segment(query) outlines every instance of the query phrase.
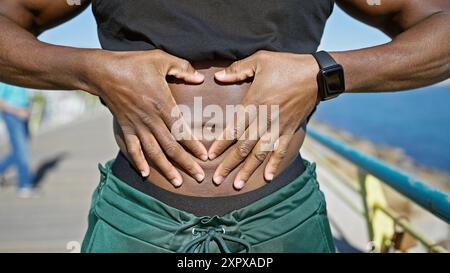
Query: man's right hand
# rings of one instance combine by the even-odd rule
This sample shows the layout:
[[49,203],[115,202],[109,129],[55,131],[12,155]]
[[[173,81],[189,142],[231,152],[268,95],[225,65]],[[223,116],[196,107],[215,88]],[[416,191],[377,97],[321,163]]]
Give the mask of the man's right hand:
[[177,119],[171,116],[172,110],[178,108],[166,81],[166,76],[172,76],[192,84],[199,84],[203,82],[204,76],[196,71],[189,62],[159,50],[123,52],[97,51],[94,57],[93,66],[89,69],[88,84],[90,88],[89,92],[100,96],[117,120],[122,130],[127,151],[136,167],[144,177],[149,175],[150,168],[148,162],[152,163],[176,188],[182,185],[182,177],[171,161],[177,164],[200,183],[204,178],[204,172],[200,166],[184,148],[188,149],[193,155],[203,160],[207,160],[207,149],[192,134],[183,140],[177,141],[169,129]]

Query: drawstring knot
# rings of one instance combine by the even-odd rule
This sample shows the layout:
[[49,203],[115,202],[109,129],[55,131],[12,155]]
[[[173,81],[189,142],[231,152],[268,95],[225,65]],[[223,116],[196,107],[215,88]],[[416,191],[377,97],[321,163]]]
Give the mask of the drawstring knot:
[[195,238],[187,244],[182,250],[182,252],[187,253],[210,253],[210,246],[211,242],[215,242],[223,252],[227,253],[231,253],[226,241],[237,243],[245,247],[247,254],[250,250],[250,244],[246,241],[244,239],[226,234],[225,228],[223,227],[218,228],[216,227],[201,228],[197,227],[192,227],[192,234]]

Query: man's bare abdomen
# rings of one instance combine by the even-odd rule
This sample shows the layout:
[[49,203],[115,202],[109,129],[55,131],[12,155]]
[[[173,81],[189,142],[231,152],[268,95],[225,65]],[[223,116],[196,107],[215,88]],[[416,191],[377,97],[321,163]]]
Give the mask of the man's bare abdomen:
[[[200,97],[203,109],[209,105],[218,105],[223,111],[225,118],[226,108],[227,105],[239,105],[246,92],[250,86],[252,82],[246,82],[238,84],[225,84],[219,83],[214,80],[214,73],[220,70],[230,64],[230,62],[222,61],[210,61],[206,62],[192,63],[197,70],[205,75],[205,81],[199,85],[192,85],[183,83],[176,81],[169,81],[169,85],[177,104],[186,106],[190,108],[192,113],[194,113],[194,98],[197,98],[196,111],[199,111],[198,104]],[[264,169],[268,160],[268,158],[255,172],[242,190],[238,191],[233,188],[233,182],[236,175],[240,168],[240,166],[235,169],[225,180],[220,186],[216,186],[212,180],[213,175],[216,169],[233,146],[223,154],[214,160],[209,160],[205,162],[193,157],[196,162],[202,167],[205,173],[205,178],[202,183],[199,183],[180,169],[179,170],[183,178],[183,185],[178,188],[174,188],[157,170],[152,167],[148,179],[149,183],[153,183],[160,187],[173,192],[186,195],[207,197],[212,196],[222,196],[233,195],[254,190],[267,184],[263,177]],[[296,134],[289,148],[287,155],[281,164],[278,173],[282,172],[292,161],[297,156],[304,139],[305,133],[301,128]],[[115,121],[115,127],[114,125],[116,139],[122,152],[129,158],[120,135],[120,130]],[[205,145],[208,150],[212,142],[204,139],[200,141]],[[201,126],[211,118],[212,117],[204,117]]]

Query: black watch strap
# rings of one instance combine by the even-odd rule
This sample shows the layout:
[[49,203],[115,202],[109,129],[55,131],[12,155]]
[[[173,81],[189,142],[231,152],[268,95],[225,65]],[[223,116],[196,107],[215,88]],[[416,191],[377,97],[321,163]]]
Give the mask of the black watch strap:
[[320,68],[323,69],[337,64],[336,61],[332,58],[330,54],[324,51],[318,51],[320,52],[313,53],[313,55],[317,61],[319,65]]
[[319,95],[318,98],[322,101],[331,99],[335,98],[341,94],[345,91],[345,83],[343,66],[337,63],[331,55],[327,52],[323,51],[320,51],[312,54],[316,60],[320,68],[320,70],[317,78],[318,84],[318,91]]

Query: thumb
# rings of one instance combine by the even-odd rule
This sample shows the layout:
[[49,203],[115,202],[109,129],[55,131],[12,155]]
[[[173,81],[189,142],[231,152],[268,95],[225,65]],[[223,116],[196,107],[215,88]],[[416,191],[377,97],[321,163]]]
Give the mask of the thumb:
[[247,79],[255,76],[256,66],[255,61],[251,58],[247,58],[242,60],[234,62],[230,66],[223,70],[219,71],[215,74],[215,79],[221,82],[230,83],[243,81]]
[[200,73],[192,67],[192,66],[188,61],[180,59],[174,63],[173,63],[169,69],[167,74],[170,76],[173,76],[179,79],[183,80],[188,83],[198,84],[203,82],[205,78],[203,74]]

